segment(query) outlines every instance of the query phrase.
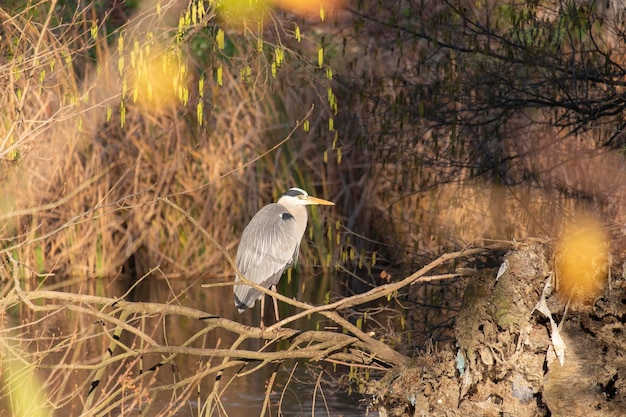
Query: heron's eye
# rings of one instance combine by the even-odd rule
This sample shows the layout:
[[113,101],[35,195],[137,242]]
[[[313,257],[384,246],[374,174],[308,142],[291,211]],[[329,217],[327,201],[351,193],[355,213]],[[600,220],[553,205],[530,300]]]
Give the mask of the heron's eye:
[[286,212],[282,213],[281,212],[280,218],[281,216],[282,220],[288,220],[293,218],[293,217],[290,213]]

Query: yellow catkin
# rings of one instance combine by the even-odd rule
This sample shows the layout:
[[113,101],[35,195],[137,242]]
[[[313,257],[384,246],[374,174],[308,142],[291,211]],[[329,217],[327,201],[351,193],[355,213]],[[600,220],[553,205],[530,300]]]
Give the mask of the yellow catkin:
[[123,101],[120,104],[120,127],[123,128],[125,124],[126,110],[126,108]]
[[224,32],[222,29],[218,29],[217,36],[216,34],[216,39],[217,45],[220,50],[224,49],[225,44],[225,40],[224,36],[225,36]]
[[197,111],[198,125],[201,126],[202,126],[203,122],[203,105],[201,101],[197,104]]

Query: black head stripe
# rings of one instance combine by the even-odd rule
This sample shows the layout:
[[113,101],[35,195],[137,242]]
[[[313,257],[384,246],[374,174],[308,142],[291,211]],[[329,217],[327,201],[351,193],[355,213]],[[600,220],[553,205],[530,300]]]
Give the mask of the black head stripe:
[[302,196],[308,196],[308,194],[303,190],[299,188],[297,188],[293,187],[295,188],[291,188],[284,193],[283,196],[289,196],[293,197]]

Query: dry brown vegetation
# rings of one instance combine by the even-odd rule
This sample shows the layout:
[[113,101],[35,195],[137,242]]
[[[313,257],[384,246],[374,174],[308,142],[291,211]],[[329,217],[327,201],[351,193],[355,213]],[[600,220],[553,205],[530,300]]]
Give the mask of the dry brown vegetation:
[[[158,197],[170,197],[194,215],[215,239],[232,248],[246,221],[263,204],[295,183],[323,195],[333,188],[321,157],[325,144],[313,138],[317,128],[311,111],[317,100],[314,90],[308,98],[294,93],[281,94],[281,101],[262,80],[247,84],[238,81],[237,67],[224,64],[219,86],[214,69],[202,70],[203,63],[182,55],[190,46],[175,44],[176,28],[160,27],[168,20],[185,14],[186,3],[174,2],[162,6],[162,19],[154,19],[155,5],[136,12],[138,17],[119,28],[119,40],[93,36],[100,32],[93,7],[77,13],[65,33],[36,21],[26,13],[12,16],[3,10],[5,63],[2,67],[2,79],[12,93],[3,96],[5,109],[3,159],[5,177],[2,184],[5,250],[40,274],[54,273],[84,277],[139,276],[158,265],[171,276],[194,276],[206,272],[209,264],[213,276],[231,275],[222,255],[204,241],[180,214],[158,202]],[[38,9],[54,20],[53,8],[40,3]],[[310,133],[303,132],[303,120],[308,119]],[[203,22],[213,20],[213,15],[205,15]],[[314,258],[324,255],[321,246]],[[80,67],[81,79],[77,79],[76,67]]]

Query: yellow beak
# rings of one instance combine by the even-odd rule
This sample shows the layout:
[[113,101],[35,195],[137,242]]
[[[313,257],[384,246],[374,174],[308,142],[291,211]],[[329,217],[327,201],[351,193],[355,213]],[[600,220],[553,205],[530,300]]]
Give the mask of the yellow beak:
[[333,202],[319,198],[310,196],[309,195],[306,199],[308,203],[308,204],[315,205],[321,205],[332,206],[336,204]]

